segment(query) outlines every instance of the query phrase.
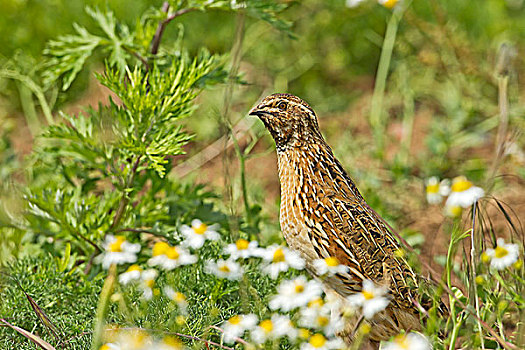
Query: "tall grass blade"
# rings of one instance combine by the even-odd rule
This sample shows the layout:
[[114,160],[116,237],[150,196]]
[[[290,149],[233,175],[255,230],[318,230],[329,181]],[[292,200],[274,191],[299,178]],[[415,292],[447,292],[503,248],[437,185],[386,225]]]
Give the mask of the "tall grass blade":
[[4,319],[0,317],[0,324],[2,324],[5,326],[9,327],[22,335],[33,342],[34,343],[41,348],[47,350],[57,350],[53,346],[42,339],[36,335],[26,330],[11,324]]
[[30,304],[30,305],[37,316],[44,325],[46,329],[57,341],[61,341],[61,337],[59,336],[59,332],[57,327],[53,323],[44,311],[28,293],[24,289],[16,279],[14,279],[15,282],[22,292],[23,292]]

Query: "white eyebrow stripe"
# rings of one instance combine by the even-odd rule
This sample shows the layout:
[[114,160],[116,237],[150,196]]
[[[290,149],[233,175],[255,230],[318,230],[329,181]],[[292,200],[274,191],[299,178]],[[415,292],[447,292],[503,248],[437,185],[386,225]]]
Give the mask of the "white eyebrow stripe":
[[284,101],[288,103],[291,103],[299,107],[302,111],[307,113],[310,114],[316,115],[314,111],[311,107],[300,102],[291,100],[281,97],[275,97],[270,100],[269,100],[265,103],[265,107],[272,107],[277,105],[279,101]]

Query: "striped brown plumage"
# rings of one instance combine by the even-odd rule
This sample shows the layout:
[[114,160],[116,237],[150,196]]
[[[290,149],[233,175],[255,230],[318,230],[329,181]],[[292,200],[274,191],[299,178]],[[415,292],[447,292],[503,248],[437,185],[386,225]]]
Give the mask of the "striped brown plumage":
[[281,193],[280,222],[283,234],[289,246],[300,253],[307,263],[307,269],[315,276],[316,272],[312,265],[314,259],[334,257],[341,263],[349,267],[350,272],[323,279],[324,284],[342,297],[361,291],[364,278],[388,286],[391,302],[389,307],[372,320],[371,340],[386,339],[404,329],[420,329],[419,313],[412,300],[417,300],[417,278],[408,264],[395,254],[399,244],[376,214],[367,204],[355,185],[336,158],[320,132],[315,112],[308,104],[296,96],[288,94],[272,94],[249,112],[260,118],[276,142]]

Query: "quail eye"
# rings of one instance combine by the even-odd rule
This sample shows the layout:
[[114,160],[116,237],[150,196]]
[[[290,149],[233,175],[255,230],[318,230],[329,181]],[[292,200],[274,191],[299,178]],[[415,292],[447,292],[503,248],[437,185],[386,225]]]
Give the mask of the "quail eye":
[[280,102],[277,107],[282,110],[286,110],[287,106],[287,103],[285,102]]

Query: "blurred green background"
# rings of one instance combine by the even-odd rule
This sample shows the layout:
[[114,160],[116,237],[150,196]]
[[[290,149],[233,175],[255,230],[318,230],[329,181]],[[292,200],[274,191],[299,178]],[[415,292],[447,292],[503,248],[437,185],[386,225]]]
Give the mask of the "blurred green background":
[[[467,0],[405,1],[388,70],[383,106],[380,113],[386,127],[381,137],[385,145],[385,154],[379,157],[373,152],[378,138],[371,133],[370,118],[373,90],[385,32],[393,11],[372,0],[362,2],[356,7],[347,7],[345,1],[306,0],[302,1],[282,1],[287,7],[278,17],[292,23],[291,34],[281,31],[265,22],[250,17],[246,19],[239,72],[244,83],[234,87],[229,119],[242,131],[238,138],[243,148],[251,142],[255,145],[247,164],[250,193],[255,202],[261,202],[264,214],[273,219],[277,217],[278,185],[272,142],[258,121],[245,117],[246,111],[264,95],[275,92],[289,92],[300,96],[314,107],[321,121],[321,127],[336,154],[356,180],[369,201],[383,214],[403,227],[412,223],[420,210],[425,210],[423,181],[428,176],[452,177],[462,174],[481,184],[489,180],[495,157],[496,135],[499,123],[498,88],[498,54],[504,51],[504,73],[508,78],[508,100],[510,104],[508,142],[512,144],[500,172],[512,176],[498,178],[496,186],[511,204],[521,195],[523,187],[523,94],[519,85],[524,66],[522,55],[525,35],[525,3],[519,0],[471,1]],[[138,15],[151,8],[160,8],[160,1],[83,1],[26,1],[4,0],[0,3],[0,54],[4,65],[15,65],[28,76],[36,76],[42,60],[42,52],[47,41],[73,32],[73,23],[78,23],[96,34],[98,29],[84,10],[86,6],[111,9],[120,20],[132,28],[137,22]],[[228,86],[219,85],[200,96],[198,113],[183,123],[196,137],[187,148],[188,156],[177,158],[171,175],[183,182],[202,182],[220,192],[223,182],[221,157],[202,158],[203,151],[213,148],[225,131],[219,125]],[[183,44],[192,52],[203,46],[230,62],[239,16],[225,11],[192,12],[178,18],[168,26],[163,41],[169,51],[183,27]],[[22,101],[26,98],[18,81],[0,78],[0,115],[2,134],[3,179],[17,173],[16,166],[31,150],[35,130]],[[55,109],[75,112],[107,100],[108,91],[93,80],[93,72],[101,71],[100,59],[105,52],[98,52],[96,57],[89,60],[67,94],[57,94]],[[416,230],[425,230],[428,225],[416,223]],[[231,166],[235,174],[237,164],[234,160]],[[55,92],[45,92],[51,100]],[[279,229],[274,219],[271,228]],[[40,125],[45,120],[39,115]]]

